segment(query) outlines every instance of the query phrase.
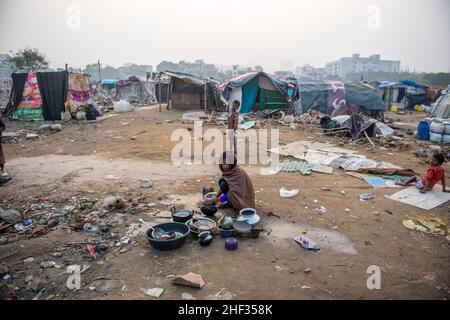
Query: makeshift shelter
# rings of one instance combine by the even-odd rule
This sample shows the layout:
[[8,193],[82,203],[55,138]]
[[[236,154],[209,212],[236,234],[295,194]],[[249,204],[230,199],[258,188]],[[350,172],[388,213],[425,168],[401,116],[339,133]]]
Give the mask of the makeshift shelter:
[[101,85],[102,89],[110,89],[108,90],[114,89],[118,80],[108,79],[104,79],[106,80],[102,80]]
[[37,77],[35,72],[29,72],[26,76],[25,81],[22,87],[22,92],[21,96],[20,101],[12,114],[12,118],[16,120],[43,120],[42,105],[42,101],[39,88],[37,81]]
[[379,87],[382,92],[382,95],[385,106],[385,110],[389,110],[393,104],[397,105],[398,109],[413,109],[417,105],[429,105],[438,98],[438,91],[431,88],[425,85],[420,84],[410,80],[402,80],[400,81],[385,81],[380,83]]
[[1,109],[6,108],[8,102],[12,87],[12,81],[9,77],[8,79],[0,79],[0,110],[3,110]]
[[65,109],[70,111],[74,115],[81,107],[85,107],[92,103],[92,99],[90,91],[89,76],[85,74],[73,73],[69,73],[68,80],[68,92],[67,99],[65,103]]
[[[156,81],[154,82],[155,90],[155,96],[157,101],[163,103],[167,103],[168,99],[169,89],[169,81],[167,80],[166,80],[159,82],[160,81]],[[161,97],[159,96],[160,94],[161,92]]]
[[217,84],[215,81],[202,78],[197,76],[179,72],[173,72],[167,71],[162,73],[170,77],[168,93],[168,101],[169,107],[176,109],[193,109],[197,108],[212,109],[218,109],[220,106],[220,95],[217,88]]
[[298,114],[302,114],[311,109],[313,109],[325,114],[336,116],[341,114],[362,113],[376,119],[383,119],[384,106],[381,95],[378,89],[372,87],[366,84],[362,85],[355,83],[346,83],[338,81],[328,81],[324,82],[298,82],[299,101],[294,105],[294,113]]
[[263,72],[251,72],[236,77],[220,85],[219,88],[222,93],[222,95],[229,106],[235,99],[241,102],[239,113],[244,113],[255,112],[259,110],[270,109],[286,110],[289,108],[288,97],[295,95],[296,86],[283,79],[280,79]]
[[450,117],[450,90],[447,90],[445,94],[440,97],[436,102],[431,112],[430,116],[433,117],[441,119],[449,119]]
[[116,93],[115,100],[125,100],[131,103],[141,103],[139,104],[156,103],[156,98],[154,94],[147,91],[144,81],[141,81],[137,76],[131,76],[125,79],[117,81],[116,86]]
[[12,73],[12,79],[13,85],[11,91],[10,98],[5,113],[8,116],[16,119],[29,120],[39,120],[43,118],[48,121],[61,120],[61,112],[64,111],[64,104],[67,98],[68,88],[68,71],[60,71],[58,72],[48,72]]

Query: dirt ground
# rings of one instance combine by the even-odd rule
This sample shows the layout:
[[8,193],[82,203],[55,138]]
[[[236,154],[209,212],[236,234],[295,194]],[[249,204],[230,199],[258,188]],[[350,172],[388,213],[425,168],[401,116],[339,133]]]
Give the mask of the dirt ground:
[[[364,181],[347,175],[343,170],[335,170],[333,174],[312,173],[309,177],[295,173],[282,173],[272,176],[260,175],[257,166],[244,166],[252,179],[264,230],[258,239],[239,239],[238,251],[225,251],[224,239],[216,234],[210,247],[203,247],[192,237],[179,249],[167,252],[157,251],[150,246],[141,229],[137,230],[136,243],[111,248],[104,255],[93,261],[84,259],[79,244],[91,239],[109,240],[105,234],[71,230],[64,222],[44,235],[0,245],[0,264],[9,268],[11,277],[1,280],[0,298],[32,299],[37,293],[24,280],[30,276],[41,279],[46,290],[39,299],[148,299],[142,291],[159,286],[166,290],[161,299],[181,299],[184,292],[198,299],[448,299],[450,295],[450,260],[449,243],[445,238],[407,229],[401,224],[408,214],[435,215],[450,224],[448,203],[427,211],[384,198],[400,190],[395,188],[373,189]],[[24,140],[4,145],[7,161],[6,170],[14,180],[0,188],[0,207],[24,210],[31,202],[56,213],[64,211],[67,205],[78,205],[81,200],[89,204],[79,209],[94,214],[103,213],[98,207],[105,197],[118,195],[127,200],[127,208],[106,213],[102,220],[111,228],[107,231],[123,236],[129,227],[136,227],[140,218],[152,224],[167,220],[169,206],[197,210],[203,187],[214,186],[220,173],[217,167],[205,165],[173,165],[169,154],[176,142],[171,142],[171,133],[178,128],[193,128],[191,124],[181,124],[181,112],[164,110],[159,112],[156,105],[92,123],[78,122],[64,124],[61,132],[40,136],[38,140]],[[373,159],[386,161],[422,173],[428,168],[424,159],[415,155],[414,150],[380,149],[371,150],[370,144],[350,145],[345,141],[344,148],[353,149]],[[286,143],[302,140],[340,143],[340,138],[323,136],[317,125],[299,125],[295,129],[280,125],[280,142]],[[201,289],[172,285],[173,276],[189,272],[200,273],[207,284]],[[67,267],[74,264],[91,266],[81,276],[81,290],[69,290],[65,284],[68,278]],[[322,249],[318,252],[306,251],[291,239],[306,229],[308,237],[315,240]],[[367,286],[368,268],[371,264],[381,268],[381,289],[369,290]],[[423,114],[394,115],[386,113],[404,127],[414,128]],[[7,132],[31,131],[40,125],[35,123],[7,122]],[[280,187],[299,188],[299,195],[292,198],[280,198]],[[368,201],[359,201],[359,194],[370,191],[375,192],[375,199]],[[153,180],[153,187],[147,189],[140,187],[140,178]],[[58,265],[52,268],[41,268],[41,262],[51,260]],[[316,208],[326,206],[326,214],[318,214]],[[116,180],[108,180],[107,175],[116,176]],[[29,257],[34,257],[32,262],[22,262]],[[275,213],[280,217],[268,216],[267,212]],[[329,187],[332,191],[322,191],[321,187]],[[223,131],[223,126],[211,125]]]

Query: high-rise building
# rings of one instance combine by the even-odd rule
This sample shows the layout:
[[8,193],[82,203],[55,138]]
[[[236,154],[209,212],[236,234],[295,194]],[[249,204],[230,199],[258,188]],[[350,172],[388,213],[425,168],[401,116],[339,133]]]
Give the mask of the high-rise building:
[[327,63],[325,67],[325,70],[328,77],[336,77],[341,79],[346,80],[348,75],[351,74],[369,72],[383,72],[396,73],[400,72],[400,60],[381,60],[379,54],[373,55],[367,58],[361,58],[359,54],[353,54],[352,57],[344,57],[339,59],[339,60]]

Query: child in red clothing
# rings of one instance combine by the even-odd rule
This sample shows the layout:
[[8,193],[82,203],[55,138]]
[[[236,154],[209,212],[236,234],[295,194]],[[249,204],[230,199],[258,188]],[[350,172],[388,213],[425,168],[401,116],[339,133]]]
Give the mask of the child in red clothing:
[[448,192],[446,189],[445,177],[445,173],[442,163],[446,160],[443,154],[438,153],[432,155],[430,159],[430,166],[425,175],[421,178],[417,176],[412,177],[406,181],[397,183],[401,185],[406,186],[413,182],[416,182],[416,188],[422,193],[429,191],[431,191],[437,182],[441,181],[442,187],[443,192]]

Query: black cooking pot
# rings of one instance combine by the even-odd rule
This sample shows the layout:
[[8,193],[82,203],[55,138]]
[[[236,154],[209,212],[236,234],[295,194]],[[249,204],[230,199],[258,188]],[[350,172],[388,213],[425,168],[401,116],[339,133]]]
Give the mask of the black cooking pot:
[[[171,250],[176,249],[182,246],[185,242],[190,232],[189,228],[186,224],[175,222],[165,223],[156,225],[149,229],[146,233],[146,237],[150,243],[155,249],[164,250]],[[182,234],[182,237],[166,240],[157,240],[153,238],[152,231],[158,228],[163,229],[166,233],[169,232],[174,232]]]
[[191,210],[174,210],[176,211],[172,211],[172,220],[175,222],[185,223],[193,217],[194,212]]
[[206,216],[211,217],[215,215],[215,214],[218,210],[216,206],[214,205],[203,205],[200,209],[202,213]]

